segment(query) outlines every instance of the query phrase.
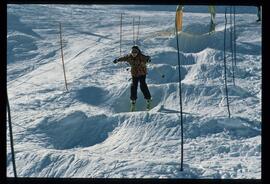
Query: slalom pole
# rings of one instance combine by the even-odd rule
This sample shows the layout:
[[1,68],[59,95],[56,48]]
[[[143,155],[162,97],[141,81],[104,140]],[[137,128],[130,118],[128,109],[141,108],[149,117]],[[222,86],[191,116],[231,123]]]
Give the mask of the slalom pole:
[[230,6],[230,42],[231,54],[232,70],[233,85],[235,86],[235,79],[234,72],[235,74],[234,69],[234,59],[233,44],[233,30],[232,15],[232,6]]
[[134,21],[135,21],[133,16],[133,47],[135,44],[135,26]]
[[65,70],[64,59],[63,51],[62,40],[62,30],[61,23],[59,23],[60,27],[60,40],[61,50],[61,54],[63,69],[64,77],[66,90],[68,91],[67,83]]
[[11,118],[10,107],[8,97],[7,90],[6,93],[7,103],[8,119],[9,126],[10,140],[11,151],[12,159],[13,167],[14,177],[17,178],[16,166],[15,159],[14,145],[13,140],[12,125]]
[[121,12],[120,25],[120,58],[122,56],[122,52],[121,48],[122,42],[122,14]]
[[229,106],[228,91],[227,84],[226,69],[226,32],[227,18],[226,13],[227,15],[227,8],[225,8],[225,22],[224,37],[224,78],[225,76],[224,80],[225,84],[225,89],[227,102],[227,106],[229,118],[230,118],[230,110]]
[[177,23],[177,19],[175,19],[175,28],[176,32],[177,46],[178,59],[179,73],[178,71],[179,75],[179,92],[180,108],[180,117],[181,133],[181,164],[180,171],[183,171],[183,122],[182,105],[182,97],[181,80],[181,69],[180,71],[181,64],[180,60],[179,43],[178,31],[177,27],[178,27]]
[[[120,20],[120,56],[119,57],[123,56],[122,55],[122,43],[123,31],[122,27],[123,29],[123,13],[121,13]],[[130,70],[128,68],[127,67],[126,71]],[[123,70],[125,70],[124,67]],[[127,63],[126,64],[129,66]]]
[[137,35],[136,44],[138,45],[139,36],[139,32],[140,20],[140,15],[139,17],[139,21],[137,29]]
[[235,11],[236,13],[235,9],[235,5],[233,10],[234,16],[234,64],[236,68],[236,27],[235,24],[236,26],[235,15]]

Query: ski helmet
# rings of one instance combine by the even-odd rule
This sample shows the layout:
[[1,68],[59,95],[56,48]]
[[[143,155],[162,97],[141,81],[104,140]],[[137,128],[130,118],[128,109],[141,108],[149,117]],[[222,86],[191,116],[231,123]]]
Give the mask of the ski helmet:
[[135,50],[139,53],[141,53],[141,51],[138,46],[133,46],[132,49],[132,51]]

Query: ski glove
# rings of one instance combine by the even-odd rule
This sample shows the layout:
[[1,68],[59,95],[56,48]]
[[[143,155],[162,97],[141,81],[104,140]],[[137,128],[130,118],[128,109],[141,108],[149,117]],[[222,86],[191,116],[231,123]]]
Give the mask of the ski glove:
[[118,61],[118,59],[116,59],[112,62],[116,64]]

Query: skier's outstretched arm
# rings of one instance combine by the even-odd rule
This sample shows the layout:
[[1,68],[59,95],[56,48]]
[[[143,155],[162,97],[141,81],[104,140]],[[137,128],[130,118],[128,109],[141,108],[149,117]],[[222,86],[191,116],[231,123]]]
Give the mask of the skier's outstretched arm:
[[124,56],[114,60],[113,63],[122,62],[127,62],[129,57],[129,55],[125,55],[127,56]]

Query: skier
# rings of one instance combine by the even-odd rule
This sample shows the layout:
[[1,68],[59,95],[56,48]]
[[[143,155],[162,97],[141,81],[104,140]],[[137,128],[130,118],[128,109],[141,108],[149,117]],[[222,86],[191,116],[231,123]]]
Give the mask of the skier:
[[138,81],[139,83],[140,81],[140,88],[146,100],[147,104],[147,110],[150,110],[152,98],[147,85],[146,82],[146,78],[147,70],[146,63],[151,62],[151,58],[150,56],[146,56],[141,53],[141,51],[138,46],[133,46],[130,54],[127,55],[114,60],[113,63],[122,62],[128,62],[131,67],[131,71],[132,79],[130,99],[131,101],[131,111],[135,111],[135,107],[137,96]]

